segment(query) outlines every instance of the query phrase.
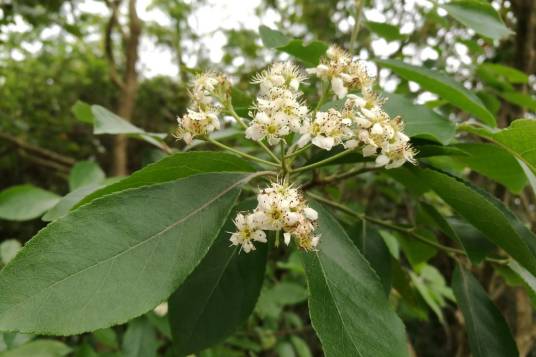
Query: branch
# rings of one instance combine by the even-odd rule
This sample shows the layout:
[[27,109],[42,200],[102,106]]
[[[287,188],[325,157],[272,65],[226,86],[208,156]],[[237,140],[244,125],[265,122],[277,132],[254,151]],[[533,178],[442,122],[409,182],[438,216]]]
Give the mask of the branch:
[[2,139],[16,145],[18,147],[28,151],[42,156],[68,167],[72,166],[76,163],[75,159],[63,155],[50,150],[39,147],[28,143],[22,140],[5,133],[0,132],[0,139]]
[[136,0],[129,0],[128,6],[129,28],[129,33],[126,40],[125,77],[125,83],[136,86],[137,76],[135,65],[138,59],[138,52],[139,40],[142,29],[142,23],[136,11]]
[[113,45],[112,36],[113,30],[116,25],[119,27],[119,24],[117,20],[117,14],[120,1],[115,1],[106,1],[107,5],[111,8],[112,13],[106,25],[104,42],[106,58],[108,63],[109,70],[109,74],[112,81],[117,87],[122,88],[124,87],[124,83],[118,74],[117,67],[113,53]]
[[56,173],[61,177],[67,177],[70,170],[70,168],[54,161],[38,157],[33,156],[21,150],[20,154],[22,157],[34,163],[44,167],[50,168],[56,170]]
[[319,177],[314,178],[309,182],[302,186],[302,190],[306,191],[307,190],[319,186],[323,186],[338,182],[339,181],[368,172],[377,170],[377,167],[365,167],[357,169],[351,170],[344,173],[331,176],[324,178],[317,178]]

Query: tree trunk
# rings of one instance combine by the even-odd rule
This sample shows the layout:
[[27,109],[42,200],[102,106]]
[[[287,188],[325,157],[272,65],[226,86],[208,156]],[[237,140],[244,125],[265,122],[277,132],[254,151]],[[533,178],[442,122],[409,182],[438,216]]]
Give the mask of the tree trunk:
[[[137,95],[138,87],[138,76],[136,65],[138,58],[139,44],[142,26],[136,10],[136,0],[129,0],[128,5],[128,33],[124,34],[117,19],[118,10],[120,1],[116,1],[109,4],[112,10],[112,15],[106,29],[106,35],[105,44],[107,57],[110,67],[110,75],[112,80],[120,90],[118,105],[116,111],[119,116],[128,121],[131,121]],[[113,153],[112,174],[116,176],[123,176],[129,174],[128,165],[128,138],[124,135],[118,135],[114,137],[113,148]],[[124,51],[124,73],[121,79],[119,76],[113,54],[112,41],[112,30],[116,25],[122,35],[125,44]]]

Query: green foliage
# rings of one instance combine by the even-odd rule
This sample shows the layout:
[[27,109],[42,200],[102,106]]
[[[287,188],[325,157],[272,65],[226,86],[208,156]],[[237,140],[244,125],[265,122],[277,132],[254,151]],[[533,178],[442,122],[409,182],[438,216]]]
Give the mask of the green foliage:
[[80,201],[78,206],[82,205],[102,196],[132,188],[135,188],[151,184],[166,182],[205,172],[249,172],[253,171],[253,167],[247,162],[233,155],[219,152],[190,152],[186,153],[177,153],[164,158],[156,163],[149,165],[127,177],[117,182],[102,188],[90,194]]
[[325,353],[330,356],[368,355],[383,356],[408,356],[404,326],[389,305],[383,287],[378,277],[356,247],[352,243],[342,228],[330,214],[319,205],[314,205],[320,216],[320,229],[323,239],[320,244],[318,252],[302,255],[305,267],[310,296],[309,306],[312,323],[322,342]]
[[61,342],[54,340],[48,340],[42,339],[40,340],[36,340],[20,346],[8,351],[0,352],[0,357],[26,357],[30,356],[35,357],[59,357],[68,355],[72,350],[67,346]]
[[534,139],[536,136],[536,121],[529,119],[519,119],[512,122],[508,128],[494,131],[486,128],[472,127],[465,127],[462,129],[480,136],[489,140],[502,147],[514,156],[525,163],[532,171],[536,173],[536,152],[534,149]]
[[518,356],[516,345],[506,322],[494,304],[488,297],[485,291],[471,273],[462,267],[457,267],[454,272],[452,284],[454,293],[464,316],[467,326],[467,331],[473,355],[480,357],[497,356]]
[[[251,314],[259,294],[264,277],[267,254],[267,246],[262,246],[252,254],[240,254],[239,248],[229,248],[228,234],[233,228],[232,213],[220,230],[219,235],[202,261],[179,288],[174,292],[169,301],[169,317],[176,353],[181,356],[200,351],[221,341],[229,335]],[[250,208],[251,203],[238,206],[233,213]]]
[[70,191],[74,191],[78,189],[83,187],[102,183],[106,177],[104,173],[98,164],[92,161],[83,161],[77,163],[71,170],[69,177],[69,185]]
[[[536,186],[536,128],[530,48],[524,29],[530,16],[517,6],[477,0],[456,0],[431,6],[392,2],[314,1],[262,2],[255,11],[273,20],[273,29],[262,25],[258,30],[264,49],[254,29],[219,28],[206,34],[194,33],[191,21],[209,7],[204,1],[183,3],[156,0],[144,11],[164,12],[167,21],[142,21],[142,36],[173,56],[180,78],[146,76],[147,51],[143,43],[137,54],[138,84],[128,88],[135,99],[129,121],[115,114],[125,90],[110,80],[111,62],[103,32],[112,24],[112,51],[118,76],[123,77],[130,66],[122,63],[128,47],[127,7],[114,19],[86,11],[78,2],[24,0],[20,3],[0,5],[0,24],[0,40],[4,49],[0,69],[0,219],[0,331],[0,356],[173,356],[194,353],[198,356],[406,356],[411,348],[418,355],[516,356],[519,352],[506,322],[525,314],[521,289],[536,308],[536,252],[533,209]],[[386,101],[369,98],[356,83],[348,84],[349,94],[363,95],[367,101],[359,110],[380,106],[393,118],[399,116],[416,152],[416,164],[388,170],[377,166],[374,158],[338,145],[330,150],[296,146],[302,131],[286,135],[281,145],[260,144],[243,137],[256,112],[259,93],[249,89],[252,76],[269,61],[291,60],[314,68],[326,54],[329,43],[348,49],[351,56],[378,63],[378,84],[395,93],[377,91]],[[320,238],[317,250],[305,251],[298,237],[268,232],[269,245],[258,242],[249,254],[229,242],[237,213],[254,210],[253,197],[275,180],[302,188],[304,206],[316,199],[331,210],[312,203],[320,217],[312,226]],[[185,84],[204,69],[229,73],[233,83],[215,100],[222,127],[180,147],[168,134],[193,97]],[[312,119],[317,111],[342,110],[349,96],[337,100],[331,71],[325,76],[311,74],[299,90]],[[128,135],[128,170],[139,169],[126,177],[105,177],[115,171],[114,135]],[[205,39],[225,36],[222,59],[213,64],[215,51],[204,49]],[[51,335],[79,335],[55,340],[15,331]],[[467,339],[450,332],[465,327],[471,351],[466,350]],[[203,151],[212,144],[232,153]],[[378,113],[362,111],[359,115],[375,121]],[[439,98],[420,105],[428,91]],[[381,13],[382,21],[373,21],[368,9]],[[452,276],[452,290],[445,282]]]
[[536,241],[533,233],[525,226],[505,207],[495,198],[460,179],[431,169],[418,170],[418,174],[440,197],[457,211],[465,219],[485,234],[486,238],[505,250],[529,271],[536,275]]
[[400,95],[394,94],[389,94],[389,98],[385,106],[386,111],[393,116],[399,115],[404,119],[406,134],[411,137],[429,139],[445,145],[449,144],[454,139],[455,133],[455,125],[445,117],[426,107],[413,104],[412,101]]
[[304,44],[302,40],[294,39],[289,38],[279,31],[271,29],[265,26],[261,26],[259,29],[259,33],[265,46],[269,48],[274,48],[280,51],[285,52],[304,62],[304,64],[311,66],[317,65],[327,49],[327,45],[318,41],[314,41],[306,45]]
[[[168,297],[186,278],[207,252],[236,199],[244,174],[205,174],[167,183],[152,185],[111,195],[80,208],[68,216],[53,223],[39,233],[0,274],[0,288],[10,293],[0,298],[0,328],[37,333],[70,334],[83,332],[125,321],[147,311]],[[35,312],[48,311],[40,320],[34,319]],[[35,265],[34,254],[39,254],[39,264]],[[151,259],[156,251],[160,255],[158,260]],[[207,229],[198,230],[200,223]]]
[[440,72],[421,67],[411,65],[395,60],[376,60],[378,64],[391,70],[405,79],[413,81],[417,83],[424,89],[436,94],[453,105],[475,116],[484,123],[493,127],[497,125],[494,117],[475,94],[465,88],[452,78]]
[[464,25],[472,29],[477,33],[495,40],[499,40],[512,34],[513,32],[505,26],[500,17],[491,4],[482,1],[466,0],[455,0],[441,6],[449,13],[448,14]]
[[37,218],[44,214],[47,210],[51,208],[59,201],[60,197],[53,193],[34,186],[27,184],[25,185],[20,185],[9,188],[0,192],[0,218],[3,219],[21,221]]

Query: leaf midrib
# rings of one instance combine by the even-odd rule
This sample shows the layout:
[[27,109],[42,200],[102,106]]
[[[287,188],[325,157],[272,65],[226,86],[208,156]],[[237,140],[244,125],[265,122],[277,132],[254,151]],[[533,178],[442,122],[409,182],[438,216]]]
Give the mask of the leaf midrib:
[[199,207],[193,210],[185,216],[179,219],[170,225],[146,239],[110,257],[89,266],[83,269],[69,275],[55,282],[18,302],[0,314],[4,315],[11,311],[20,305],[24,303],[33,297],[38,295],[51,288],[73,277],[93,268],[123,255],[131,251],[160,236],[201,211],[220,198],[245,181],[246,181],[257,174],[250,174],[244,178],[235,182],[227,188]]
[[323,280],[325,281],[328,291],[329,294],[332,300],[340,320],[344,329],[344,331],[346,335],[351,342],[359,356],[363,357],[363,355],[347,331],[348,329],[342,316],[342,314],[337,304],[333,294],[325,271],[321,260],[318,253],[315,253],[316,257],[317,257],[322,274]]

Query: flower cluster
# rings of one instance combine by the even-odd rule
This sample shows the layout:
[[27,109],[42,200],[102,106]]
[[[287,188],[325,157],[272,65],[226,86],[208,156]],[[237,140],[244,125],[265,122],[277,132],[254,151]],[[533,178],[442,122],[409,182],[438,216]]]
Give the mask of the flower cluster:
[[376,160],[377,167],[385,166],[387,169],[399,167],[407,161],[415,164],[414,156],[415,152],[409,142],[409,137],[403,132],[404,126],[400,117],[391,118],[381,107],[381,101],[375,96],[364,91],[362,97],[350,94],[345,104],[343,111],[343,115],[354,122],[354,128],[355,138],[351,143],[347,141],[346,146],[354,146],[361,145],[363,157],[367,157],[377,155]]
[[[400,117],[391,118],[383,109],[383,101],[374,90],[374,78],[370,76],[362,63],[353,59],[347,52],[335,46],[331,46],[318,66],[307,71],[321,79],[330,81],[332,91],[340,98],[346,98],[342,107],[310,113],[299,88],[307,78],[304,72],[297,66],[290,62],[277,63],[257,75],[252,82],[259,85],[259,91],[253,109],[249,114],[252,119],[247,126],[245,132],[245,137],[260,142],[266,139],[269,145],[275,145],[286,140],[290,133],[301,134],[295,145],[301,148],[310,143],[325,150],[341,145],[348,150],[358,150],[366,157],[374,156],[377,167],[396,168],[407,162],[414,163],[415,152],[410,144]],[[186,114],[178,119],[179,124],[175,136],[190,145],[194,137],[205,136],[220,128],[219,115],[223,106],[229,104],[229,82],[224,76],[209,72],[195,77],[190,94],[193,102]]]
[[177,118],[178,127],[174,135],[177,139],[183,140],[186,144],[191,144],[193,139],[198,136],[204,136],[216,130],[220,130],[220,122],[218,117],[222,109],[222,103],[226,103],[229,90],[229,83],[225,75],[208,72],[199,75],[194,79],[189,93],[191,100],[190,108],[187,109],[187,113],[182,116]]
[[[401,166],[407,161],[413,163],[415,152],[409,143],[409,137],[403,133],[403,123],[400,117],[391,118],[382,108],[383,101],[373,90],[374,79],[367,72],[363,65],[352,60],[351,56],[344,51],[336,47],[330,47],[323,62],[311,71],[321,78],[330,78],[334,93],[347,98],[341,111],[331,108],[326,112],[317,112],[311,123],[305,122],[301,130],[302,136],[298,142],[298,146],[302,147],[309,142],[325,150],[330,150],[334,146],[341,144],[347,149],[360,148],[363,156],[367,157],[377,155],[376,162],[377,167],[395,168]],[[353,89],[360,88],[361,96],[354,94],[347,94],[348,88]]]
[[308,73],[313,74],[322,79],[330,80],[332,90],[340,99],[347,95],[349,89],[357,89],[371,86],[374,80],[369,76],[365,67],[361,62],[354,61],[348,53],[342,49],[336,46],[330,46],[326,52],[326,56],[322,59],[320,64],[316,68],[308,69]]
[[255,106],[255,113],[249,113],[253,119],[245,133],[246,137],[255,141],[261,141],[266,138],[270,145],[274,145],[280,142],[286,136],[292,132],[298,132],[308,114],[308,108],[301,99],[302,94],[299,90],[300,84],[307,78],[299,68],[290,62],[285,62],[275,64],[255,77],[253,83],[259,84],[260,88]]
[[237,231],[231,235],[230,242],[234,245],[239,245],[247,253],[255,249],[254,242],[267,242],[266,231],[283,231],[284,242],[288,245],[293,238],[300,248],[308,251],[315,250],[320,237],[314,234],[318,213],[313,209],[308,207],[302,194],[296,189],[286,183],[273,183],[268,187],[261,190],[257,197],[258,204],[255,210],[247,214],[239,213],[234,220]]

